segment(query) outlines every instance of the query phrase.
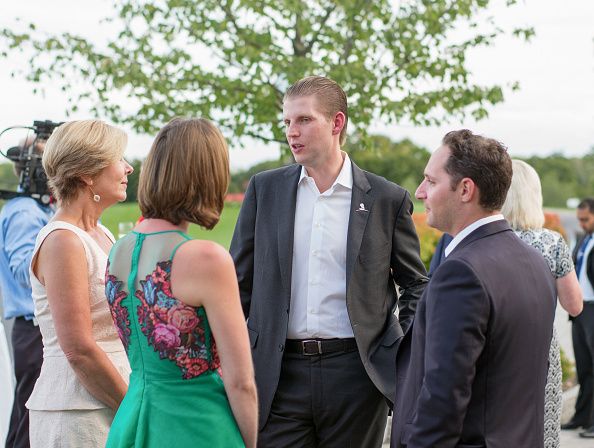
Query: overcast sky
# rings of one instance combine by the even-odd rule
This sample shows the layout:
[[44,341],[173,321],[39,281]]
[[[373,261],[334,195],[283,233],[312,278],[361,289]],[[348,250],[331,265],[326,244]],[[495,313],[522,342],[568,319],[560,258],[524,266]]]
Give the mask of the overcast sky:
[[[388,135],[396,140],[407,137],[431,150],[437,147],[442,136],[449,130],[465,127],[503,141],[510,149],[512,156],[527,155],[547,155],[558,150],[567,155],[582,155],[594,147],[594,0],[528,0],[512,8],[504,7],[505,0],[495,1],[489,12],[495,15],[497,24],[507,29],[517,26],[534,26],[537,35],[527,44],[515,39],[501,37],[493,47],[474,50],[469,55],[469,66],[476,81],[486,84],[520,82],[520,91],[507,93],[506,102],[491,109],[490,117],[477,123],[470,120],[463,122],[452,122],[439,127],[425,127],[386,125],[378,123],[370,130]],[[16,1],[0,0],[0,27],[19,27],[16,17],[35,22],[39,29],[55,32],[67,31],[93,37],[98,41],[109,37],[109,28],[98,23],[100,18],[110,15],[111,2],[106,0],[54,0],[50,2],[38,0],[26,0]],[[30,125],[34,119],[51,119],[56,121],[65,120],[66,96],[50,83],[45,88],[45,96],[32,94],[33,85],[9,76],[11,69],[22,64],[24,58],[15,53],[8,61],[2,60],[0,74],[0,131],[9,126],[19,124]],[[231,163],[234,169],[247,167],[261,160],[278,157],[278,148],[265,146],[255,141],[252,147],[244,148],[232,148]],[[145,157],[154,136],[140,136],[131,132],[127,154],[132,157]],[[4,150],[19,140],[20,134],[12,133],[0,137],[0,149]],[[71,118],[88,118],[88,111],[82,110]]]

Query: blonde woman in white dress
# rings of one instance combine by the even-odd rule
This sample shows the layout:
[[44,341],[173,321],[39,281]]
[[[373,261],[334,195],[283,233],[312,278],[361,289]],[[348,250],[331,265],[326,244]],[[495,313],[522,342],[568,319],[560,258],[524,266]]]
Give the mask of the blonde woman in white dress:
[[97,221],[106,208],[126,199],[127,177],[133,169],[122,157],[128,138],[123,131],[97,120],[68,122],[58,127],[47,141],[42,161],[52,191],[59,202],[59,208],[52,220],[39,232],[31,264],[31,283],[36,315],[43,338],[44,358],[40,376],[27,405],[30,412],[30,447],[103,447],[114,415],[127,389],[129,366],[125,352],[114,326],[104,291],[104,279],[108,254],[114,241],[113,235]]

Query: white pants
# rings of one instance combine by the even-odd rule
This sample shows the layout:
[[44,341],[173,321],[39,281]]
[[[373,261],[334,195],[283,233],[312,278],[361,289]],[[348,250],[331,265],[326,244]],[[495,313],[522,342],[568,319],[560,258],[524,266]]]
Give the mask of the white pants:
[[109,408],[93,410],[38,411],[34,410],[29,410],[30,430],[30,448],[101,448],[105,447],[108,434],[115,413]]

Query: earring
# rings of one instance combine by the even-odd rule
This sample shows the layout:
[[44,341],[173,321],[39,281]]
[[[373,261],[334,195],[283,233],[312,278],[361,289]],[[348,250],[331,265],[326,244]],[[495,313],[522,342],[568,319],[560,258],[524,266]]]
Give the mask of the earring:
[[94,191],[89,187],[93,195],[93,201],[97,203],[100,202],[101,198],[100,195],[94,193]]

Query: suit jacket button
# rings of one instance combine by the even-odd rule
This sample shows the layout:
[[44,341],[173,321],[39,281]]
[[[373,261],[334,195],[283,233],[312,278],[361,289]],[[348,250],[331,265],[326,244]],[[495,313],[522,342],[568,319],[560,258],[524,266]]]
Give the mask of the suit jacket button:
[[278,350],[282,352],[284,350],[284,346],[283,344],[279,344],[278,348],[280,349]]

